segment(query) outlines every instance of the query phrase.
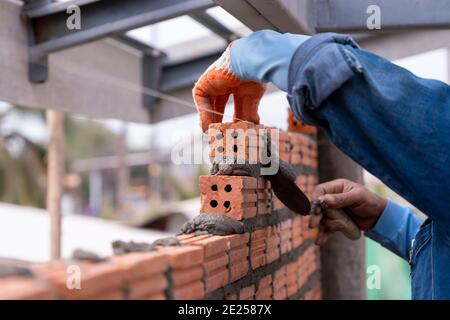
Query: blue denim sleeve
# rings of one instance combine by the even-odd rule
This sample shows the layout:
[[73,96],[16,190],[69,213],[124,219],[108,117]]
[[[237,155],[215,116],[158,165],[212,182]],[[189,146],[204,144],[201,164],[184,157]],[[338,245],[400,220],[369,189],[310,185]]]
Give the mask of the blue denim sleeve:
[[296,117],[308,123],[322,127],[333,143],[354,160],[430,217],[442,232],[450,239],[450,86],[440,81],[419,78],[405,69],[395,65],[383,58],[361,49],[350,37],[336,34],[321,34],[312,37],[297,48],[291,60],[288,78],[288,99]]
[[366,236],[375,241],[401,257],[407,260],[409,259],[409,253],[412,247],[412,241],[424,220],[413,213],[410,208],[402,206],[390,200],[388,200],[387,206],[373,228],[365,232]]

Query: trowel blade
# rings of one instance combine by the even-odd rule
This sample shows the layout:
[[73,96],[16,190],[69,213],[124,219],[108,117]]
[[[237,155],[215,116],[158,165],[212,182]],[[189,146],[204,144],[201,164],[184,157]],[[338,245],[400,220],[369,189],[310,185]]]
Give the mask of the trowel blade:
[[285,178],[281,172],[271,176],[266,177],[270,180],[274,193],[281,202],[287,207],[294,212],[300,214],[305,215],[309,214],[310,208],[310,201],[297,185],[291,180]]

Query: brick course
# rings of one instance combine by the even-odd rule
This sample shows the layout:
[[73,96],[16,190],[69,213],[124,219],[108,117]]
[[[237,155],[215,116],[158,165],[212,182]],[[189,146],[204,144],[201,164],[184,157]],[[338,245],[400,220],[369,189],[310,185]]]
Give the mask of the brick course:
[[[196,235],[178,235],[181,246],[162,246],[151,252],[133,253],[112,256],[107,261],[95,263],[67,261],[58,261],[31,267],[33,276],[14,275],[0,278],[0,299],[182,299],[220,298],[225,299],[320,299],[322,295],[320,279],[320,251],[312,244],[318,230],[308,229],[309,217],[292,214],[275,196],[269,183],[261,178],[237,176],[200,176],[199,181],[201,196],[201,213],[223,214],[243,222],[266,217],[267,225],[257,224],[242,234],[222,236]],[[275,131],[280,139],[272,142],[279,146],[279,156],[292,164],[297,173],[296,183],[310,197],[317,180],[317,155],[316,130],[297,121],[289,114],[289,132]],[[210,134],[210,142],[213,149],[217,149],[219,142],[231,141],[240,148],[247,150],[264,146],[263,135],[256,130],[267,128],[261,125],[238,122],[211,125],[215,132]],[[67,286],[69,265],[78,265],[81,271],[81,289],[70,290]],[[241,141],[227,131],[238,132]],[[253,129],[252,133],[245,133],[246,129]]]

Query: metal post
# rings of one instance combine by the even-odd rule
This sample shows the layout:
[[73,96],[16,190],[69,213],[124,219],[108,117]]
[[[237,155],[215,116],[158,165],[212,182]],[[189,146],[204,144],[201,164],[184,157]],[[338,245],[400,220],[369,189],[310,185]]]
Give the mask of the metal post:
[[47,189],[47,209],[50,215],[51,227],[51,259],[59,259],[61,255],[61,202],[63,194],[64,157],[64,152],[63,139],[64,135],[63,126],[64,114],[59,111],[47,110],[46,115],[49,134],[48,147]]
[[[333,234],[325,245],[321,248],[322,264],[322,275],[323,299],[366,299],[365,247],[365,238],[355,241],[349,240],[340,233]],[[319,132],[319,181],[324,182],[339,178],[346,178],[356,182],[363,183],[362,169],[333,145],[325,136],[323,132]]]

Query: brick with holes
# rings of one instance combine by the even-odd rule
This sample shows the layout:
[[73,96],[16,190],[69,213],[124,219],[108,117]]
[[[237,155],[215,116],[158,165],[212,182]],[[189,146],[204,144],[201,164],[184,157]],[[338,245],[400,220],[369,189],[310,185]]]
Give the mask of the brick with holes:
[[261,153],[265,148],[266,142],[264,138],[265,134],[264,127],[256,124],[239,121],[232,123],[216,123],[210,125],[207,133],[209,137],[210,153],[211,158],[221,157],[245,159],[256,163],[260,161],[261,157]]
[[296,119],[291,109],[289,107],[288,112],[288,131],[292,132],[296,132],[309,134],[314,135],[317,133],[317,129],[314,126],[308,125],[304,123],[300,120]]
[[256,216],[257,210],[256,204],[257,202],[257,195],[256,190],[258,182],[256,178],[244,176],[200,176],[199,181],[201,196],[201,213],[213,213],[224,214],[236,220],[240,220]]

